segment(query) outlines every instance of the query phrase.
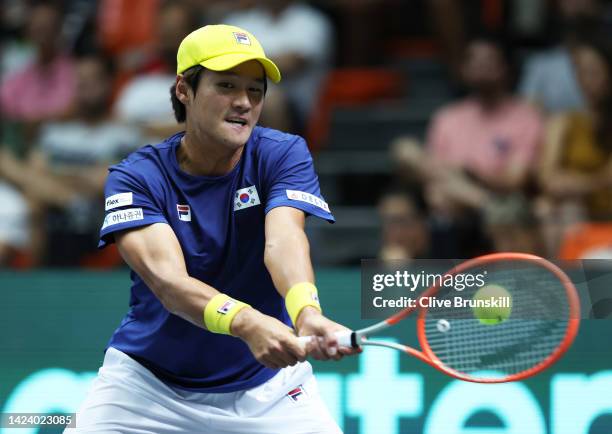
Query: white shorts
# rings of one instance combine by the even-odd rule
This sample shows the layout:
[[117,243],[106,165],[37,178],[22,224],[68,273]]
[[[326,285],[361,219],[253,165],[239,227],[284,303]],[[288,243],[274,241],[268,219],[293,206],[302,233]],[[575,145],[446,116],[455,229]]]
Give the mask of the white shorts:
[[266,383],[249,390],[225,393],[204,393],[187,391],[168,386],[137,362],[115,348],[108,348],[103,365],[76,417],[76,429],[67,429],[64,433],[156,433],[269,434],[341,434],[341,430],[333,420],[319,395],[311,365],[307,362],[283,369]]

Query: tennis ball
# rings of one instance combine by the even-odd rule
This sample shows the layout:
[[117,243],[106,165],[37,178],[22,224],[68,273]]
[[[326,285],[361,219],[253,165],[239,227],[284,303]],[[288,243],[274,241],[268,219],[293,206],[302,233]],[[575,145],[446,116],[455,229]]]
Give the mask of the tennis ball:
[[[475,316],[482,324],[489,325],[495,325],[501,323],[510,317],[512,309],[512,297],[507,289],[502,286],[494,284],[490,284],[482,287],[473,296],[474,303],[472,308]],[[484,306],[483,302],[489,304]]]

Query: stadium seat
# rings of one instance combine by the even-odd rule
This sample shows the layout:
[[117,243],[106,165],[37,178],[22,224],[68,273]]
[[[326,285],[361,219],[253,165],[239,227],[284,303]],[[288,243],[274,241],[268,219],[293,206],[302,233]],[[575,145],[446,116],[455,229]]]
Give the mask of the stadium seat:
[[559,257],[564,260],[591,259],[612,259],[612,223],[591,223],[584,223],[573,226],[567,231],[562,241]]
[[306,134],[311,151],[315,152],[324,146],[329,133],[332,111],[338,107],[359,107],[378,101],[388,99],[396,99],[403,94],[405,80],[402,74],[389,69],[379,68],[346,68],[332,70],[328,75],[323,83],[319,98],[307,125]]

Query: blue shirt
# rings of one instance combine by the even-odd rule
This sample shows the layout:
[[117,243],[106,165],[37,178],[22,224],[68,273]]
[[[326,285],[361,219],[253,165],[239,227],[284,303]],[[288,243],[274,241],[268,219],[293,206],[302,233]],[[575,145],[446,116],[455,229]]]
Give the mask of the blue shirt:
[[[110,168],[105,190],[105,219],[101,231],[100,248],[112,242],[114,232],[156,223],[169,224],[181,245],[189,275],[290,325],[282,297],[277,293],[263,260],[265,237],[264,228],[265,214],[275,207],[290,206],[332,222],[334,218],[321,195],[311,156],[303,138],[256,126],[245,146],[240,160],[228,174],[216,177],[194,176],[186,173],[179,168],[176,155],[183,133],[178,134],[155,146],[145,146],[120,163]],[[139,276],[132,271],[130,309],[107,345],[116,348],[136,359],[163,380],[176,386],[209,392],[228,392],[256,387],[277,373],[257,362],[243,341],[234,337],[211,333],[167,311]]]

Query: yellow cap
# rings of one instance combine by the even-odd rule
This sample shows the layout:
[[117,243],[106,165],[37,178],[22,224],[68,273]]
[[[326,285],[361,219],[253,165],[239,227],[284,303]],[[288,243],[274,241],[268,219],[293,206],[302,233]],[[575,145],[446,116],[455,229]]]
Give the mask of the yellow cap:
[[213,71],[224,71],[250,60],[258,60],[264,68],[268,77],[277,84],[281,78],[280,70],[271,60],[267,58],[261,45],[252,34],[238,27],[226,25],[207,25],[196,30],[185,37],[179,47],[177,54],[177,75],[198,64]]

